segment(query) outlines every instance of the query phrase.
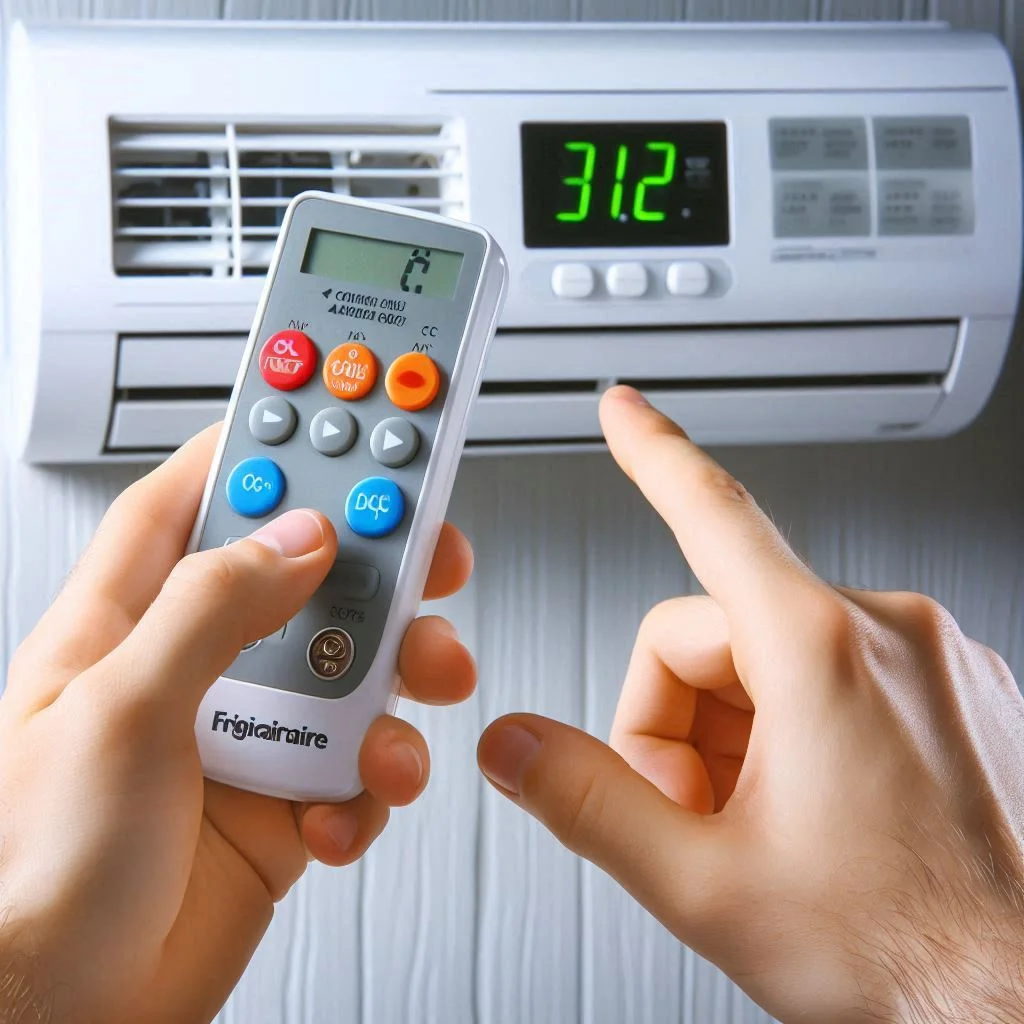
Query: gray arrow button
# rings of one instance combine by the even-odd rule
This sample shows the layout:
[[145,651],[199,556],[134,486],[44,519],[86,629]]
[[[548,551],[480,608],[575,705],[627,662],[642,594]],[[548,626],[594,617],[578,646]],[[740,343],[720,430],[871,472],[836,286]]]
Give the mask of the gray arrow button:
[[415,427],[405,419],[394,417],[378,423],[371,434],[370,447],[373,457],[384,466],[396,468],[406,465],[415,457],[419,446],[419,435]]
[[277,445],[287,440],[295,430],[297,423],[297,414],[292,405],[281,397],[273,396],[262,399],[254,404],[249,415],[249,427],[252,434],[257,440],[266,445]]
[[353,416],[341,407],[329,407],[318,412],[311,420],[309,434],[312,445],[319,452],[328,456],[336,456],[347,452],[354,444],[357,434],[357,425]]

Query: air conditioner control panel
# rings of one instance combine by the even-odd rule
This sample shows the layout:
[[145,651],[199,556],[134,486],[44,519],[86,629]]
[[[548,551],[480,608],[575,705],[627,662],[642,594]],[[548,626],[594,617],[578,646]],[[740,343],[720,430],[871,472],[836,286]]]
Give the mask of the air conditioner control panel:
[[1009,253],[1005,210],[995,196],[1018,194],[1011,109],[982,91],[780,91],[642,95],[624,91],[608,99],[608,120],[594,119],[595,105],[584,97],[554,93],[523,98],[500,95],[460,97],[470,169],[468,216],[490,226],[508,252],[513,278],[503,324],[515,328],[845,319],[865,317],[864,295],[873,296],[870,318],[907,319],[948,316],[958,288],[990,295],[992,253]]

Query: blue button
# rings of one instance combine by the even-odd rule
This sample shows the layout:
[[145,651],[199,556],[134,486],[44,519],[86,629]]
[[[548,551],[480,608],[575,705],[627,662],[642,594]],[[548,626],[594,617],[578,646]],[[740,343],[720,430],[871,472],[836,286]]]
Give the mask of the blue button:
[[285,477],[275,462],[265,457],[252,457],[239,462],[230,473],[226,486],[227,499],[233,510],[243,516],[255,518],[267,515],[279,505],[285,493]]
[[370,477],[359,482],[349,493],[345,508],[346,521],[353,531],[362,537],[377,538],[391,534],[400,524],[404,516],[405,506],[402,492],[394,482],[384,477]]

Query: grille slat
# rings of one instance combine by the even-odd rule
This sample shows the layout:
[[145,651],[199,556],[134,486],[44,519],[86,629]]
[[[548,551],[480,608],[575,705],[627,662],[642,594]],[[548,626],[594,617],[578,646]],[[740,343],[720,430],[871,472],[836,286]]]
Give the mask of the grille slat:
[[[444,124],[412,125],[406,122],[311,126],[226,124],[133,124],[114,120],[111,127],[114,270],[121,276],[211,276],[219,278],[265,274],[287,204],[299,192],[315,190],[371,199],[386,204],[465,218],[461,148],[455,129]],[[235,210],[240,217],[240,253],[235,253]]]

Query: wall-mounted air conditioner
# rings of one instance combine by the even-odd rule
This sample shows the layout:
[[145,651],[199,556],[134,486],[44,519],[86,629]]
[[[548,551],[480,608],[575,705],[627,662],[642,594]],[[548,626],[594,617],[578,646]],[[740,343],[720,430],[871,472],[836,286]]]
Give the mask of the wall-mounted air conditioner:
[[[133,24],[15,28],[8,46],[6,231],[10,318],[26,458],[45,463],[160,456],[222,414],[283,210],[292,195],[307,188],[351,194],[473,219],[494,233],[509,258],[512,288],[470,429],[470,452],[595,444],[598,396],[611,381],[633,381],[704,443],[904,438],[947,434],[981,411],[1007,351],[1021,274],[1021,164],[1017,101],[1011,65],[995,39],[933,27],[455,26]],[[337,337],[373,324],[352,319],[341,301]]]

